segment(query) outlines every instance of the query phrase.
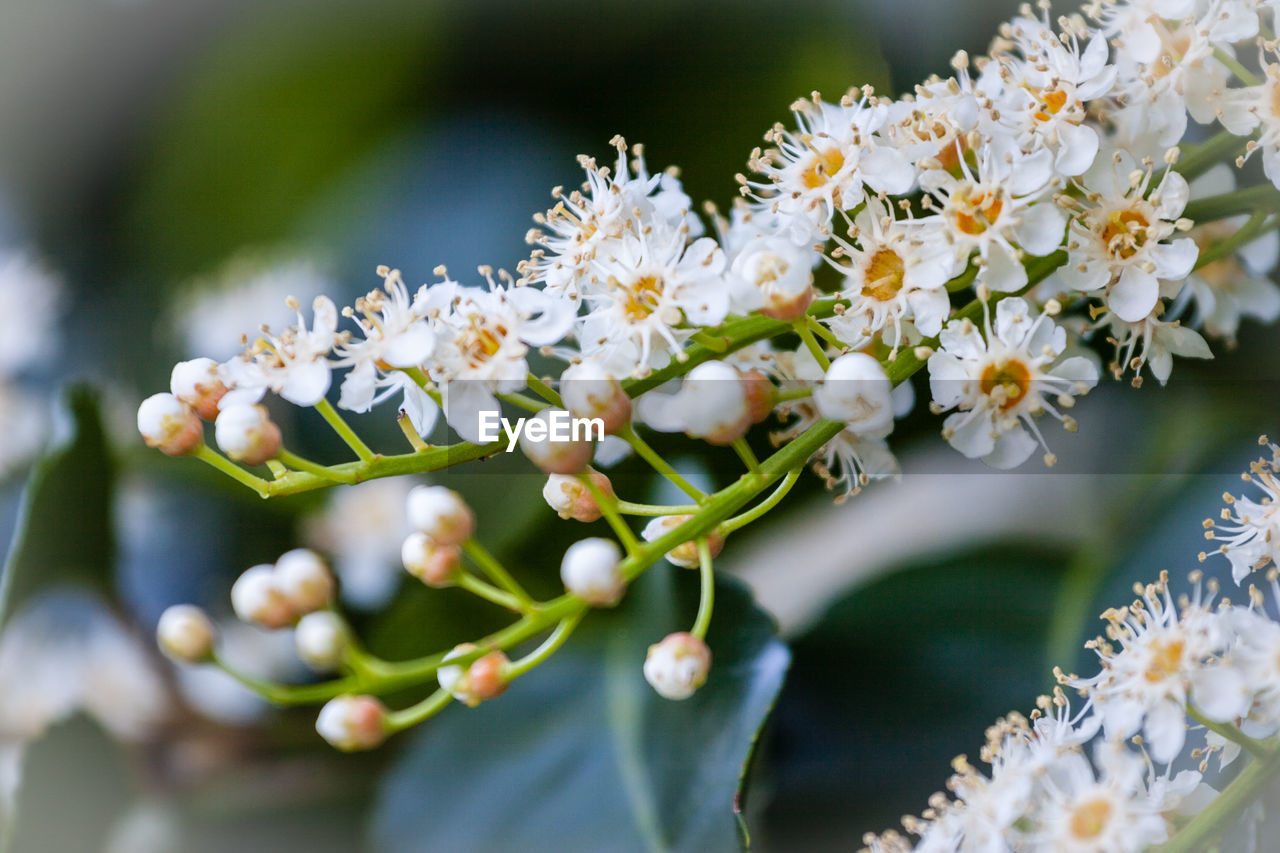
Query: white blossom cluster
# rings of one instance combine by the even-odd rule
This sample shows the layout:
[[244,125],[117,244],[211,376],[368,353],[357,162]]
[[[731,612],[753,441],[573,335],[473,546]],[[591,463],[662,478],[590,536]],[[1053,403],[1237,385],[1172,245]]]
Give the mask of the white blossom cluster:
[[[1229,559],[1235,581],[1239,583],[1252,572],[1271,566],[1280,567],[1280,447],[1262,437],[1259,442],[1270,451],[1270,457],[1262,457],[1253,462],[1249,472],[1242,475],[1243,482],[1254,484],[1262,493],[1259,497],[1224,495],[1224,501],[1229,505],[1221,511],[1219,520],[1208,519],[1204,522],[1206,538],[1220,543],[1217,552]],[[1201,561],[1208,556],[1202,552]]]
[[[1102,670],[1086,679],[1056,671],[1061,686],[1028,718],[1014,713],[990,728],[981,755],[983,770],[958,757],[946,794],[935,795],[923,817],[903,820],[908,836],[895,832],[864,838],[868,850],[884,853],[911,851],[1142,851],[1169,840],[1184,822],[1208,806],[1219,793],[1204,781],[1205,771],[1234,763],[1248,739],[1259,742],[1280,732],[1280,624],[1268,613],[1264,593],[1252,586],[1246,608],[1216,599],[1216,586],[1192,573],[1193,593],[1174,599],[1165,574],[1158,582],[1136,589],[1141,596],[1127,607],[1106,611],[1106,634],[1087,644],[1098,655]],[[1280,586],[1275,569],[1268,575],[1271,609],[1280,603]],[[1064,687],[1079,691],[1085,704],[1073,712]],[[1234,740],[1206,727],[1218,723],[1236,733]]]
[[[138,424],[166,452],[187,452],[197,439],[187,406],[208,418],[225,417],[229,456],[253,464],[272,458],[279,440],[248,407],[270,391],[301,407],[319,404],[342,368],[338,406],[358,413],[395,398],[424,438],[434,429],[441,405],[454,432],[478,442],[478,415],[527,385],[531,347],[568,362],[565,376],[616,384],[686,358],[690,339],[735,317],[760,314],[818,336],[798,347],[764,343],[698,368],[682,392],[659,388],[635,409],[654,428],[727,444],[773,409],[769,395],[751,395],[751,378],[816,388],[813,404],[790,401],[779,407],[793,426],[848,412],[880,393],[884,369],[827,359],[864,351],[885,364],[902,353],[927,360],[935,413],[948,413],[942,434],[960,452],[998,467],[1019,466],[1039,448],[1048,464],[1055,460],[1036,424],[1044,412],[1074,430],[1067,408],[1098,381],[1098,365],[1079,351],[1080,337],[1103,336],[1115,346],[1114,372],[1169,378],[1173,356],[1212,357],[1202,333],[1231,340],[1244,316],[1270,321],[1280,314],[1280,290],[1265,277],[1280,248],[1272,223],[1238,212],[1197,224],[1184,215],[1194,198],[1221,198],[1235,185],[1230,170],[1196,170],[1192,184],[1176,169],[1190,125],[1218,125],[1241,138],[1242,162],[1260,149],[1264,170],[1280,187],[1280,74],[1275,45],[1260,39],[1276,13],[1262,0],[1109,0],[1052,23],[1047,5],[1025,8],[1002,28],[986,57],[955,56],[952,77],[929,79],[896,101],[856,89],[833,103],[815,95],[794,104],[795,126],[775,125],[739,180],[745,198],[706,228],[673,170],[651,173],[640,148],[615,137],[613,163],[580,158],[586,179],[579,190],[554,190],[555,203],[528,235],[534,249],[515,277],[482,267],[483,286],[467,286],[448,277],[411,291],[397,271],[380,268],[385,284],[342,312],[323,295],[283,333],[264,332],[230,361],[187,363],[175,372],[173,395]],[[814,457],[823,474],[846,492],[895,468],[884,444],[893,420],[838,417],[851,427]],[[985,301],[983,317],[954,311],[951,292],[969,286]],[[1260,79],[1236,60],[1254,43],[1261,45]]]

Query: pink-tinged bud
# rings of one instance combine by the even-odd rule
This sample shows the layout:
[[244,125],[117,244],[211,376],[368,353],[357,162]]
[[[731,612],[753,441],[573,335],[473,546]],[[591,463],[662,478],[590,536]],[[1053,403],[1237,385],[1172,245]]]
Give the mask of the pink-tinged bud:
[[725,362],[711,361],[696,366],[686,377],[679,393],[680,406],[684,411],[684,431],[689,435],[716,445],[727,445],[746,434],[752,423],[752,412],[748,404],[746,384],[737,370]]
[[[694,516],[688,515],[654,517],[642,531],[642,538],[647,541],[654,542]],[[690,540],[679,545],[666,553],[666,559],[675,565],[686,568],[699,568],[700,560],[696,540]],[[709,552],[712,558],[720,555],[725,543],[725,537],[717,528],[706,535]]]
[[570,546],[562,559],[561,576],[567,590],[593,607],[611,607],[619,602],[627,586],[620,567],[622,552],[614,541],[602,538],[589,538],[577,542]]
[[323,609],[334,599],[335,583],[332,573],[319,555],[309,549],[299,548],[290,551],[281,556],[275,565],[275,575],[276,585],[289,601],[296,614],[304,614]]
[[814,292],[812,287],[806,287],[798,292],[791,292],[778,289],[767,290],[764,295],[764,304],[760,309],[760,313],[775,320],[790,323],[803,316],[814,299]]
[[160,393],[147,398],[138,408],[137,423],[139,431],[148,446],[157,449],[169,456],[180,456],[190,454],[201,446],[203,439],[203,425],[195,411],[172,394]]
[[457,492],[442,486],[417,486],[410,491],[407,500],[407,514],[410,525],[417,530],[423,532],[439,545],[459,545],[471,537],[475,528],[475,518],[471,509]]
[[677,632],[668,635],[659,642],[649,647],[643,669],[644,677],[660,696],[671,700],[682,700],[688,698],[705,683],[711,667],[711,652],[704,641],[687,632]]
[[774,407],[774,386],[770,379],[761,371],[757,369],[751,369],[741,374],[751,423],[755,424],[766,420],[772,412]]
[[534,465],[547,474],[575,474],[585,469],[592,459],[594,448],[590,438],[593,429],[574,419],[567,410],[547,408],[525,421],[519,439],[520,449]]
[[[542,493],[547,503],[563,519],[572,519],[587,523],[598,520],[603,515],[593,494],[577,476],[554,474],[550,474]],[[601,493],[610,498],[616,497],[610,479],[603,473],[588,467],[587,473],[593,484]]]
[[430,587],[441,588],[451,586],[461,563],[461,551],[458,545],[440,545],[429,536],[419,531],[415,531],[404,540],[401,551],[402,561],[407,572]]
[[259,405],[236,404],[227,407],[218,414],[215,423],[215,438],[220,449],[230,458],[252,466],[262,464],[278,455],[281,447],[281,433],[278,426],[271,420],[265,408]]
[[605,434],[613,435],[628,423],[631,417],[632,403],[619,381],[596,362],[586,361],[569,367],[561,375],[560,389],[565,408],[576,418],[599,419],[603,422]]
[[209,659],[212,653],[215,631],[213,624],[201,608],[188,604],[181,604],[168,607],[161,616],[157,626],[157,641],[162,651],[173,660],[184,663],[198,663]]
[[298,657],[311,668],[321,672],[331,671],[341,663],[349,643],[347,627],[341,617],[330,611],[317,611],[305,615],[297,624],[294,637]]
[[279,587],[273,565],[262,564],[249,568],[236,580],[231,589],[231,600],[233,609],[238,618],[245,622],[271,629],[276,629],[292,624],[298,616],[289,599]]
[[210,358],[198,358],[176,364],[171,373],[171,391],[178,399],[191,406],[202,419],[211,421],[217,418],[219,402],[229,389],[222,379],[219,365]]
[[327,742],[337,749],[348,752],[373,749],[385,742],[388,733],[386,726],[387,709],[376,697],[364,695],[342,695],[330,700],[321,710],[317,718],[316,730]]
[[[483,701],[496,697],[506,690],[509,683],[508,669],[510,661],[502,651],[493,651],[474,661],[464,669],[462,665],[441,666],[437,673],[439,685],[457,700],[470,707],[475,707]],[[474,644],[464,643],[455,647],[443,660],[447,661],[473,652],[478,648]]]

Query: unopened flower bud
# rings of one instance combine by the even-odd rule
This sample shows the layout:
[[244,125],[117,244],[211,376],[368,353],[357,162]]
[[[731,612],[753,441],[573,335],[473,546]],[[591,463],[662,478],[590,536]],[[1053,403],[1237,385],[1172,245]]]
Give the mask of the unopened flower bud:
[[236,580],[231,589],[231,599],[233,610],[240,620],[271,629],[281,628],[292,623],[297,615],[289,599],[279,587],[273,565],[262,564],[249,568]]
[[731,286],[739,293],[738,300],[745,306],[755,307],[763,315],[785,322],[791,322],[802,316],[814,298],[812,283],[812,252],[806,247],[797,246],[784,237],[757,237],[744,247],[733,261],[730,272]]
[[279,428],[270,418],[265,408],[259,405],[235,404],[223,409],[218,415],[215,422],[215,436],[218,446],[228,457],[249,465],[259,465],[275,457],[281,449],[281,434]]
[[711,652],[704,641],[687,632],[677,632],[668,635],[658,643],[650,646],[643,667],[644,677],[661,697],[672,700],[688,699],[706,681],[711,665]]
[[688,374],[678,395],[681,399],[681,407],[684,411],[684,431],[692,437],[701,438],[712,444],[727,445],[744,435],[752,424],[752,411],[748,402],[746,385],[736,368],[723,362],[713,361],[698,365]]
[[451,585],[461,562],[461,551],[458,545],[441,545],[426,534],[416,530],[404,540],[401,550],[402,561],[407,572],[430,587],[441,588]]
[[347,694],[336,697],[324,705],[317,718],[316,731],[328,742],[337,749],[349,752],[376,748],[384,742],[387,735],[386,722],[387,710],[379,700],[372,696]]
[[471,509],[458,493],[443,486],[415,486],[407,497],[407,516],[411,526],[427,535],[439,545],[458,545],[470,538],[475,529],[475,518]]
[[137,415],[137,426],[147,445],[171,456],[182,456],[195,451],[203,442],[203,426],[196,412],[172,394],[160,393],[147,398],[139,407]]
[[823,383],[814,390],[813,398],[821,414],[826,418],[847,423],[858,434],[882,436],[892,427],[893,415],[892,384],[878,360],[864,353],[848,353],[837,358],[828,369]]
[[309,613],[326,607],[333,599],[335,583],[332,573],[319,555],[309,549],[299,548],[287,552],[278,559],[275,565],[275,575],[276,585],[289,601],[295,612],[301,614]]
[[596,362],[585,361],[567,368],[562,374],[560,388],[564,405],[574,418],[600,419],[604,425],[604,433],[613,435],[630,421],[632,408],[631,401],[619,381]]
[[626,584],[620,568],[623,553],[613,540],[601,538],[588,538],[575,543],[568,548],[562,560],[561,576],[567,590],[595,607],[609,607],[617,604],[625,590]]
[[764,373],[757,369],[752,369],[742,373],[742,380],[751,421],[753,424],[762,422],[772,413],[774,405],[774,385]]
[[171,391],[178,399],[191,406],[202,419],[212,421],[217,417],[219,403],[229,388],[222,379],[219,365],[210,358],[198,358],[176,364],[172,370],[170,383]]
[[[641,534],[646,541],[655,541],[693,517],[689,515],[655,517],[646,525]],[[665,555],[667,560],[675,565],[686,568],[699,568],[700,559],[696,540],[690,540],[676,546]],[[725,537],[717,528],[706,534],[709,552],[712,558],[720,555],[725,543]]]
[[[496,697],[506,690],[510,679],[507,672],[510,661],[502,651],[493,651],[477,659],[465,667],[461,665],[441,666],[437,672],[437,678],[441,688],[450,693],[454,698],[470,707],[475,707],[483,701]],[[447,661],[474,652],[477,648],[474,644],[464,643],[455,647],[443,660]]]
[[[593,494],[577,476],[555,474],[551,474],[542,492],[545,500],[563,519],[571,519],[588,523],[599,519],[603,515]],[[588,467],[587,473],[595,487],[606,496],[612,499],[615,495],[610,479],[603,473]]]
[[170,658],[183,663],[198,663],[208,659],[212,652],[215,630],[211,621],[201,608],[188,604],[170,606],[163,612],[157,626],[157,641],[163,652]]
[[590,429],[584,430],[582,422],[574,420],[566,410],[547,408],[526,420],[519,441],[520,449],[533,464],[546,474],[575,474],[585,469],[592,458],[594,448],[590,438]]
[[330,611],[317,611],[304,615],[296,626],[294,639],[299,658],[309,666],[318,671],[329,671],[337,667],[342,660],[349,641],[346,625],[338,615]]

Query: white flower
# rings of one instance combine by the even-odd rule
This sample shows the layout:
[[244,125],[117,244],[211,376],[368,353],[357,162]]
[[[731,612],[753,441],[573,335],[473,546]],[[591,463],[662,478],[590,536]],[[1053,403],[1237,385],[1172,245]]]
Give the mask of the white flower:
[[581,189],[565,196],[560,188],[553,191],[557,204],[536,221],[548,230],[533,229],[528,236],[529,242],[540,246],[520,269],[527,282],[543,282],[547,290],[577,297],[591,279],[591,264],[599,257],[608,256],[611,242],[621,237],[625,230],[653,222],[699,234],[701,229],[697,219],[689,214],[690,202],[673,170],[650,176],[646,167],[641,146],[633,146],[634,162],[628,168],[625,139],[617,135],[611,142],[618,150],[616,166],[612,171],[586,156],[578,158],[587,178]]
[[892,396],[892,384],[879,361],[867,354],[855,352],[840,356],[831,363],[822,383],[814,390],[813,400],[824,418],[845,422],[852,432],[880,438],[892,430],[894,415]]
[[355,751],[372,749],[382,744],[388,733],[386,725],[387,710],[377,698],[370,696],[340,695],[325,704],[317,717],[316,726],[317,733],[333,746],[342,751]]
[[54,357],[59,346],[59,337],[56,333],[62,299],[62,286],[50,271],[24,251],[0,248],[0,380],[8,379],[42,361]]
[[[784,236],[754,233],[733,256],[727,276],[734,312],[745,314],[755,311],[781,321],[790,322],[803,315],[813,299],[813,268],[820,256],[809,246],[799,246]],[[741,219],[739,221],[749,223],[754,219]],[[738,227],[751,228],[749,224]]]
[[1067,246],[1069,259],[1059,276],[1073,289],[1087,293],[1105,289],[1106,308],[1124,322],[1138,322],[1153,312],[1160,297],[1160,279],[1181,280],[1191,272],[1199,252],[1194,240],[1188,237],[1171,238],[1187,225],[1179,219],[1189,199],[1189,186],[1181,175],[1168,168],[1157,185],[1152,187],[1153,172],[1150,167],[1136,171],[1134,161],[1125,152],[1102,158],[1081,180],[1088,203],[1078,203],[1077,215],[1072,218]]
[[335,588],[334,579],[325,562],[313,551],[303,548],[289,550],[279,558],[274,567],[275,583],[297,614],[305,614],[325,608],[331,603]]
[[626,584],[620,568],[622,553],[616,542],[602,538],[588,538],[574,543],[566,551],[561,564],[561,578],[567,590],[595,607],[607,607],[615,605],[622,597]]
[[1045,411],[1073,430],[1076,423],[1056,409],[1049,399],[1055,399],[1059,407],[1071,406],[1073,397],[1084,394],[1098,382],[1096,365],[1083,356],[1060,358],[1066,346],[1066,333],[1045,314],[1036,315],[1025,301],[1014,296],[998,303],[994,327],[987,312],[982,331],[966,319],[947,324],[940,336],[940,349],[927,360],[935,412],[958,409],[945,420],[943,433],[951,445],[970,458],[980,457],[995,468],[1012,468],[1027,460],[1038,444],[1045,448],[1047,464],[1053,460],[1033,419]]
[[57,589],[27,600],[8,622],[0,636],[0,720],[0,742],[31,740],[79,710],[94,716],[114,737],[133,741],[147,736],[169,711],[169,698],[164,683],[139,639],[97,597],[77,590]]
[[1249,472],[1243,475],[1244,480],[1255,485],[1263,493],[1257,499],[1246,496],[1223,495],[1228,507],[1223,509],[1219,521],[1205,520],[1206,538],[1219,543],[1216,551],[1229,559],[1234,579],[1238,585],[1247,575],[1270,564],[1280,565],[1280,445],[1267,444],[1272,454],[1271,458],[1262,457],[1251,464]]
[[440,545],[460,545],[472,536],[475,528],[475,515],[459,493],[442,486],[435,485],[427,486],[416,486],[409,492],[406,502],[406,512],[410,525],[415,529],[424,533]]
[[1009,292],[1021,289],[1029,281],[1021,260],[1023,252],[1041,257],[1059,248],[1066,224],[1062,212],[1045,196],[1062,180],[1054,174],[1052,153],[1045,148],[1025,155],[1005,143],[993,140],[976,151],[974,166],[965,158],[959,159],[960,175],[936,168],[922,173],[919,185],[942,205],[938,214],[908,221],[927,226],[942,224],[960,262],[976,251],[978,255],[982,282],[995,291]]
[[271,629],[281,628],[294,622],[298,615],[291,601],[279,584],[273,564],[260,564],[247,569],[232,585],[230,595],[233,610],[238,618],[244,622]]
[[851,210],[865,200],[865,189],[899,195],[911,189],[917,174],[904,155],[875,135],[887,119],[887,106],[846,96],[838,106],[815,99],[797,101],[792,106],[798,128],[792,132],[777,124],[766,137],[776,148],[754,152],[749,166],[765,179],[754,181],[742,179],[744,193],[753,196],[762,207],[783,220],[790,238],[799,245],[824,240],[835,212]]
[[678,632],[667,635],[660,642],[649,647],[643,667],[643,673],[646,680],[663,698],[674,700],[688,699],[705,682],[711,668],[711,652],[704,641],[687,632]]
[[864,209],[855,216],[851,242],[836,236],[839,247],[833,255],[849,261],[834,264],[845,278],[838,295],[850,303],[842,313],[824,321],[841,340],[856,346],[884,330],[895,351],[903,339],[903,321],[909,319],[923,335],[937,335],[951,308],[945,284],[963,270],[964,264],[948,244],[940,222],[924,225],[896,218],[893,207],[872,197]]
[[[1233,341],[1242,318],[1249,317],[1268,324],[1280,317],[1280,287],[1267,276],[1280,258],[1280,234],[1271,229],[1235,250],[1192,271],[1186,282],[1196,305],[1196,321],[1209,335]],[[1196,226],[1189,234],[1203,254],[1214,245],[1230,238],[1245,225],[1250,217],[1243,215]],[[1191,183],[1191,199],[1229,192],[1235,189],[1234,173],[1228,164],[1219,164]]]
[[1105,611],[1109,641],[1100,638],[1090,644],[1104,665],[1099,675],[1084,679],[1060,676],[1061,682],[1086,692],[1089,704],[1101,715],[1108,739],[1126,738],[1141,729],[1144,743],[1155,761],[1165,765],[1177,757],[1185,742],[1187,727],[1186,705],[1190,702],[1209,719],[1226,722],[1246,713],[1251,702],[1249,687],[1237,670],[1220,661],[1234,635],[1228,613],[1210,611],[1211,597],[1203,600],[1199,586],[1182,611],[1174,603],[1165,579],[1146,587],[1142,598],[1126,608]]
[[329,555],[340,583],[339,592],[344,603],[364,610],[386,603],[394,594],[401,576],[398,564],[401,540],[411,531],[404,513],[407,497],[413,484],[406,477],[374,479],[354,486],[328,490],[328,502],[323,510],[308,517],[304,525],[304,541]]
[[354,319],[364,337],[341,344],[334,350],[340,359],[334,365],[352,367],[343,380],[338,406],[352,411],[365,412],[399,392],[404,397],[402,406],[419,434],[426,437],[434,427],[438,409],[427,393],[397,368],[416,368],[421,366],[435,351],[435,335],[427,321],[416,310],[422,304],[412,302],[399,271],[380,267],[378,271],[384,278],[384,289],[372,291],[356,303],[354,309],[344,309],[344,315]]
[[231,359],[222,367],[231,387],[220,403],[224,408],[229,405],[258,402],[268,389],[297,406],[314,406],[324,397],[330,387],[332,364],[326,359],[334,346],[339,314],[332,300],[325,296],[319,296],[313,301],[313,325],[308,328],[296,300],[289,298],[290,307],[297,311],[297,324],[276,336],[265,332],[239,357]]
[[916,86],[914,96],[908,96],[889,105],[887,122],[881,132],[891,144],[899,148],[911,164],[924,168],[925,161],[952,172],[959,168],[959,160],[969,149],[970,133],[977,128],[979,118],[987,104],[980,104],[968,73],[969,57],[961,51],[952,62],[958,77],[930,81]]
[[[1111,312],[1099,322],[1110,330],[1109,339],[1115,341],[1116,358],[1110,369],[1118,379],[1128,368],[1138,374],[1145,365],[1162,385],[1171,373],[1174,356],[1204,359],[1212,359],[1214,355],[1200,333],[1178,321],[1165,321],[1156,316],[1162,310],[1159,302],[1148,317],[1134,323],[1126,323]],[[1133,381],[1136,386],[1141,383],[1140,376],[1135,375]]]
[[645,372],[655,351],[676,354],[693,331],[685,326],[712,326],[722,321],[729,310],[728,292],[723,276],[726,256],[712,238],[700,238],[688,244],[684,231],[657,224],[639,231],[628,231],[613,245],[609,259],[596,259],[597,282],[584,294],[589,309],[577,332],[584,355],[593,358],[625,353],[635,373]]
[[1054,152],[1054,168],[1058,174],[1070,177],[1083,173],[1091,165],[1099,149],[1099,133],[1085,122],[1088,103],[1110,92],[1116,77],[1116,68],[1109,63],[1106,37],[1093,33],[1082,51],[1076,34],[1060,38],[1048,23],[1021,16],[1002,28],[1002,36],[1010,41],[994,54],[994,62],[988,64],[978,85],[979,89],[997,88],[992,108],[984,112],[1000,131],[1010,133],[1024,151],[1045,147]]
[[156,631],[158,643],[164,653],[175,660],[185,663],[195,663],[207,659],[212,651],[215,632],[214,626],[203,610],[193,605],[182,604],[169,607],[161,614]]
[[[524,389],[529,370],[526,358],[529,346],[547,346],[559,342],[572,327],[577,303],[529,286],[499,285],[489,278],[488,287],[464,287],[449,279],[419,289],[413,308],[431,321],[437,342],[429,373],[440,386],[444,398],[446,419],[451,427],[467,441],[480,441],[479,412],[497,410],[496,394]],[[491,270],[482,269],[488,278]]]
[[203,420],[215,420],[218,413],[220,401],[228,389],[223,379],[221,368],[216,362],[208,358],[198,358],[177,363],[171,372],[170,389],[173,395],[194,409]]
[[1056,764],[1045,783],[1046,796],[1038,811],[1039,831],[1033,835],[1038,849],[1049,849],[1066,853],[1139,853],[1169,838],[1169,827],[1161,813],[1160,804],[1149,795],[1144,782],[1144,761],[1121,744],[1102,744],[1095,751],[1096,772],[1084,755],[1069,754]]

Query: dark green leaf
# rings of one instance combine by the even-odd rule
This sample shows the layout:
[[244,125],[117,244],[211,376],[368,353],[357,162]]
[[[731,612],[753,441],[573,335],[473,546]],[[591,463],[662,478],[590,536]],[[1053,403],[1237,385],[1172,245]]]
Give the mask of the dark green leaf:
[[451,708],[423,728],[386,782],[374,811],[374,848],[391,853],[434,850],[495,852],[549,849],[607,851],[730,851],[742,846],[734,805],[745,766],[785,676],[790,654],[773,633],[773,625],[737,583],[719,582],[715,618],[708,639],[715,659],[709,681],[692,699],[675,703],[659,698],[644,681],[641,670],[647,646],[674,630],[688,629],[696,609],[697,575],[660,564],[635,583],[618,611],[590,614],[578,633],[553,659],[514,684],[507,694],[476,709]]

